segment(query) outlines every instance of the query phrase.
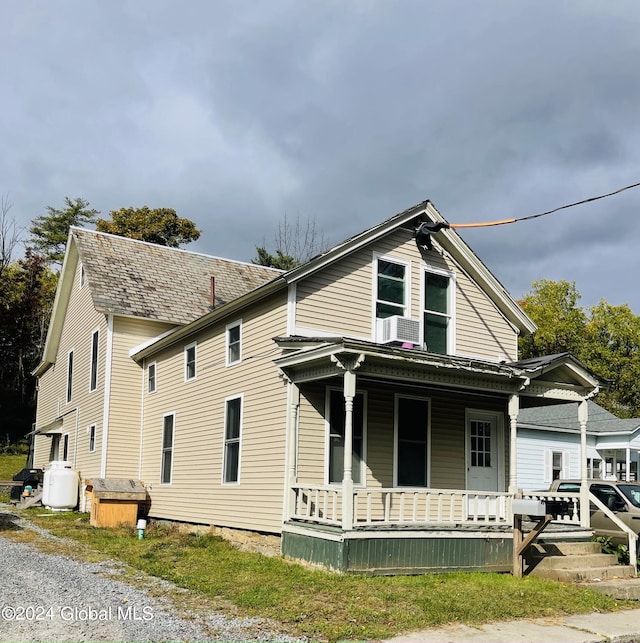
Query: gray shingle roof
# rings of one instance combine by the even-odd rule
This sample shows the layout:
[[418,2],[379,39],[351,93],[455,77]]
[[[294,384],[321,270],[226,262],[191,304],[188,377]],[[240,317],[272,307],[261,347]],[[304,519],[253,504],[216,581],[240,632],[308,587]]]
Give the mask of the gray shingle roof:
[[211,277],[215,277],[215,307],[220,306],[255,289],[283,273],[279,270],[158,245],[79,228],[72,228],[71,232],[74,238],[96,309],[105,313],[151,319],[179,324],[188,323],[210,311]]
[[[578,409],[576,403],[563,403],[520,409],[517,421],[521,424],[551,428],[556,428],[579,432]],[[640,425],[640,419],[636,418],[628,419],[620,419],[593,401],[588,399],[588,411],[587,432],[592,433],[631,432]]]

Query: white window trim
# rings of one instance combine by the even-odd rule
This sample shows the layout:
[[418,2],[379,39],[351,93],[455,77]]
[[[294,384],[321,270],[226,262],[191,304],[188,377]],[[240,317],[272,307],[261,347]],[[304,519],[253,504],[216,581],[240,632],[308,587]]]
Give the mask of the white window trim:
[[[96,450],[97,432],[97,426],[95,423],[88,426],[88,452],[93,454]],[[93,448],[91,447],[92,437],[93,432]]]
[[[99,377],[99,367],[100,329],[97,328],[92,332],[91,337],[89,379],[89,391],[93,392],[98,389]],[[94,337],[97,337],[96,346],[95,375],[95,386],[93,386],[93,374],[94,370],[93,351],[93,347]]]
[[[163,414],[162,419],[160,449],[160,459],[159,482],[164,487],[172,485],[173,481],[173,473],[175,458],[176,434],[176,412],[173,411],[168,413]],[[165,448],[164,445],[164,435],[165,417],[173,416],[172,429],[171,463],[169,475],[169,482],[163,482],[163,468]]]
[[[146,390],[149,395],[156,393],[158,387],[157,382],[158,374],[157,363],[158,362],[154,361],[147,364],[146,380]],[[154,375],[153,381],[154,383],[154,387],[152,391],[149,385],[150,383],[149,374],[151,366],[153,367]]]
[[447,297],[448,295],[449,323],[447,338],[447,355],[456,355],[456,294],[457,290],[456,275],[454,272],[427,264],[423,264],[421,273],[420,296],[420,334],[423,341],[422,345],[424,346],[424,324],[426,284],[426,274],[429,273],[446,277],[450,279]]
[[[398,488],[398,421],[399,399],[413,399],[427,402],[427,435],[426,439],[427,459],[426,465],[427,469],[426,489],[431,486],[432,458],[432,427],[431,423],[432,411],[432,401],[430,397],[417,395],[409,395],[398,393],[394,394],[394,415],[393,419],[394,425],[393,448],[393,486]],[[413,487],[403,486],[402,489],[410,489]],[[417,487],[421,489],[424,487]]]
[[559,478],[561,480],[570,479],[570,451],[561,447],[547,447],[544,454],[545,459],[544,464],[544,483],[551,485],[553,476],[553,453],[562,453],[562,467]]
[[[234,322],[227,324],[225,328],[225,362],[227,367],[239,364],[242,360],[242,351],[243,329],[242,319],[241,319]],[[239,339],[238,343],[239,347],[239,358],[232,361],[230,359],[230,339],[229,334],[232,329],[238,327],[239,329]]]
[[[244,409],[244,393],[229,396],[224,399],[223,430],[222,466],[222,477],[221,484],[224,486],[239,486],[241,481],[241,469],[242,453],[243,431]],[[229,402],[236,399],[240,399],[240,412],[238,444],[238,471],[237,480],[233,481],[226,481],[226,455],[227,439],[226,435],[227,425],[227,411]]]
[[[330,397],[331,391],[337,391],[343,394],[344,400],[344,391],[341,387],[327,386],[325,390],[325,413],[324,411],[325,422],[324,475],[324,481],[325,485],[341,487],[341,482],[329,482],[330,434]],[[354,488],[366,488],[367,476],[366,478],[367,470],[366,464],[367,458],[367,408],[368,404],[367,391],[363,390],[357,389],[356,394],[363,394],[363,430],[362,441],[363,439],[360,478],[361,482],[358,483],[354,482]]]
[[73,398],[73,381],[75,366],[75,361],[74,348],[68,351],[67,358],[66,378],[65,403],[70,404]]
[[412,308],[411,303],[411,262],[407,260],[390,255],[373,252],[372,268],[372,288],[371,292],[372,300],[372,310],[371,314],[372,320],[372,340],[376,342],[377,336],[377,320],[376,311],[378,300],[378,286],[377,282],[378,276],[378,261],[382,260],[405,266],[405,294],[404,317],[411,317],[411,312]]
[[[197,342],[192,342],[184,347],[184,381],[189,382],[193,381],[197,379],[198,367],[198,357]],[[194,377],[188,377],[188,352],[192,347],[194,350]]]

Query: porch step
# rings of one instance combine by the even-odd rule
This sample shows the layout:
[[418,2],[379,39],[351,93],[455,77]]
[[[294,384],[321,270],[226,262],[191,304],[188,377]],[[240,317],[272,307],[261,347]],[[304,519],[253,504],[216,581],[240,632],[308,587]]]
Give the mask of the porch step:
[[540,577],[567,582],[579,582],[628,578],[633,576],[633,567],[629,565],[620,565],[617,561],[617,557],[613,554],[603,554],[598,542],[576,542],[534,543],[525,554],[525,573]]

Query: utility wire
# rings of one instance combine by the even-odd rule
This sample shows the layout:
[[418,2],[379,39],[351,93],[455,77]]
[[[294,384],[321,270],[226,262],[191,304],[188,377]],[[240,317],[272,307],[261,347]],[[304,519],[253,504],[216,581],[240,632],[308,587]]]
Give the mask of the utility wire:
[[543,212],[519,218],[512,218],[489,222],[469,223],[449,224],[449,228],[470,228],[494,226],[508,224],[532,219],[548,215],[562,210],[609,197],[613,196],[627,190],[640,186],[640,182],[626,186],[609,193],[589,198],[562,206]]

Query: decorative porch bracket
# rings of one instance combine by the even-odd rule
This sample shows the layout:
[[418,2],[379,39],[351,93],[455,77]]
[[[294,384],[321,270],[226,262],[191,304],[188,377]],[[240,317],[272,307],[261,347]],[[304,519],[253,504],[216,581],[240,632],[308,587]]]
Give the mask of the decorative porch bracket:
[[331,361],[344,371],[344,389],[345,411],[344,438],[344,458],[343,463],[342,500],[343,505],[342,518],[342,526],[344,530],[350,530],[353,526],[353,508],[354,504],[353,491],[352,457],[353,445],[353,405],[356,392],[356,376],[355,372],[360,366],[365,358],[364,354],[342,353],[331,356]]

